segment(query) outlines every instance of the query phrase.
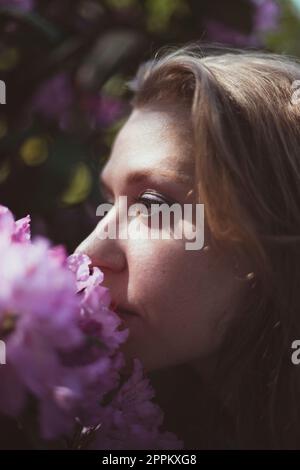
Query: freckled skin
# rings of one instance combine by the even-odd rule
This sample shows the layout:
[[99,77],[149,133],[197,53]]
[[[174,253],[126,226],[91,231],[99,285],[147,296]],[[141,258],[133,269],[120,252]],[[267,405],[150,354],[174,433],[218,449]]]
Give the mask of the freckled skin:
[[[237,273],[232,255],[228,253],[216,253],[214,249],[191,251],[185,249],[186,240],[98,239],[96,229],[77,248],[91,257],[93,264],[101,268],[105,276],[104,285],[110,288],[113,299],[120,299],[133,306],[140,316],[126,317],[125,324],[130,328],[130,337],[123,349],[128,357],[140,357],[147,371],[153,371],[167,367],[187,363],[200,366],[217,351],[222,339],[222,333],[227,322],[238,310],[246,285],[239,277],[247,273],[246,267]],[[172,197],[181,204],[194,201],[186,197],[194,182],[194,159],[188,118],[184,110],[171,105],[134,110],[116,137],[110,157],[103,170],[103,178],[112,190],[114,202],[122,195],[128,195],[128,206],[143,191],[150,188],[167,197]],[[149,167],[157,183],[141,183],[129,187],[126,183],[126,177],[130,172]],[[185,184],[179,183],[171,177],[160,180],[166,169],[186,177]],[[103,227],[117,215],[118,209],[117,204],[97,225]],[[205,245],[209,244],[210,233],[205,221]]]

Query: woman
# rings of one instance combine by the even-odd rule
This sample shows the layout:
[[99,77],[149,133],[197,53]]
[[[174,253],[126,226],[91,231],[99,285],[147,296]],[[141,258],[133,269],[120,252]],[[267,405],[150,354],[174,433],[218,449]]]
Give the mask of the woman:
[[[110,157],[101,174],[108,200],[114,205],[78,249],[88,254],[105,275],[105,285],[110,288],[115,305],[131,333],[124,351],[128,358],[139,356],[157,388],[157,399],[166,411],[166,427],[177,432],[184,440],[186,449],[221,448],[300,448],[300,369],[291,362],[292,342],[300,337],[300,272],[299,261],[300,209],[300,104],[297,99],[296,79],[300,79],[300,67],[295,60],[266,53],[225,50],[206,53],[197,45],[189,45],[176,50],[170,50],[141,66],[131,86],[134,92],[132,112],[116,137]],[[98,232],[117,220],[122,233],[123,216],[120,196],[127,196],[128,205],[139,201],[148,207],[153,203],[204,204],[204,247],[199,250],[187,250],[184,239],[153,239],[122,237],[101,239]],[[130,223],[149,224],[152,215],[149,209],[148,217],[138,212]]]

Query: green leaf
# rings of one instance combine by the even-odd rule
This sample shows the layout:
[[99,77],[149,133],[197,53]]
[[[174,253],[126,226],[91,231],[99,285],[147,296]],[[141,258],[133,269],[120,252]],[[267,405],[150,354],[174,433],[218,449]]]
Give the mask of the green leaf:
[[127,30],[119,30],[106,33],[99,38],[79,69],[77,75],[78,81],[83,88],[94,91],[98,91],[111,75],[113,75],[118,69],[131,55],[141,43],[141,38],[139,34],[133,31]]

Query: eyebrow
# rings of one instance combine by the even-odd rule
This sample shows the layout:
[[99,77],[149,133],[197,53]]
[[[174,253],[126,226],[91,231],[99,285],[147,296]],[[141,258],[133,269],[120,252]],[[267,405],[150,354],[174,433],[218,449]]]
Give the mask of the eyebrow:
[[[168,169],[164,169],[155,174],[152,169],[144,169],[142,170],[137,170],[128,174],[126,178],[126,184],[131,185],[137,184],[152,179],[154,175],[158,177],[162,177],[160,176],[171,178],[180,184],[184,184],[189,183],[190,179],[184,172],[180,172]],[[99,180],[102,188],[110,194],[111,192],[109,185],[104,181],[103,177],[103,173],[100,173]]]

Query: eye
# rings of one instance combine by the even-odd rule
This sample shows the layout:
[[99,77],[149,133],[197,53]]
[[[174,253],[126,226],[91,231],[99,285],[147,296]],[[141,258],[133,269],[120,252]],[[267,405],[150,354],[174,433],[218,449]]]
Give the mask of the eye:
[[148,190],[141,193],[140,194],[135,200],[136,203],[141,203],[150,211],[149,215],[153,214],[155,212],[156,208],[157,207],[152,207],[152,205],[159,205],[166,204],[170,207],[175,202],[168,199],[164,196],[160,194],[153,190]]

